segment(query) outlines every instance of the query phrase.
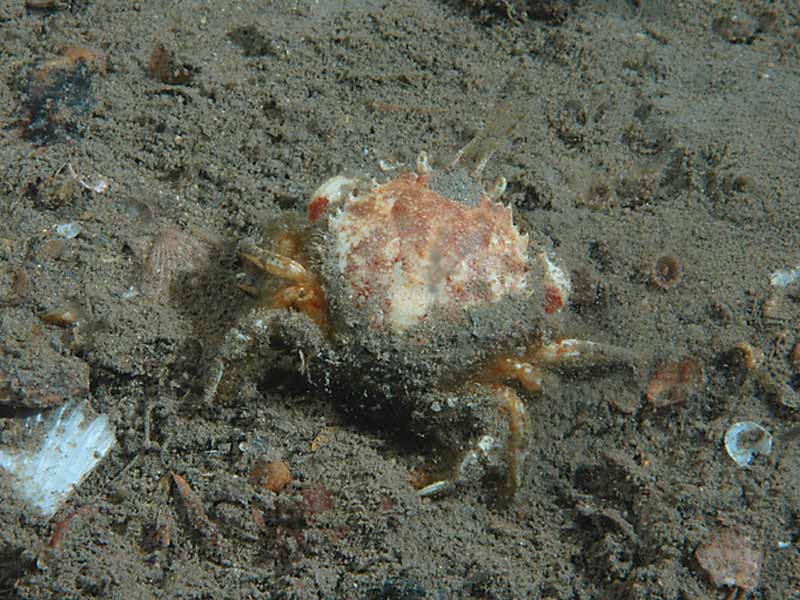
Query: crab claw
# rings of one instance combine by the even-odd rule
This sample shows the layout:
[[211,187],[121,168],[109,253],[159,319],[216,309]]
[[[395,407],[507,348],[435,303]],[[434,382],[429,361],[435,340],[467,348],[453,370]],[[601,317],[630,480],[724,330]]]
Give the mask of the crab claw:
[[423,497],[439,495],[454,490],[458,485],[469,484],[488,477],[497,481],[501,499],[507,501],[513,501],[522,479],[524,463],[528,453],[530,422],[525,404],[513,389],[504,385],[479,385],[483,393],[488,392],[496,401],[496,412],[486,427],[460,455],[452,469],[450,477],[433,481],[417,491],[418,496]]

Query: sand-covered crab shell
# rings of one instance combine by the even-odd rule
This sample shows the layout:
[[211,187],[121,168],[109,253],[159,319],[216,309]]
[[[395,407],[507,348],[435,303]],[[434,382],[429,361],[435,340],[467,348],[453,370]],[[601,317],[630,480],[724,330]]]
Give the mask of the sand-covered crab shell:
[[522,234],[514,222],[511,208],[497,201],[487,192],[463,176],[458,185],[439,183],[422,158],[416,172],[403,173],[383,184],[340,176],[336,176],[323,183],[312,196],[308,206],[309,219],[327,227],[328,259],[343,280],[349,300],[360,310],[366,312],[367,320],[373,328],[399,334],[435,318],[456,318],[472,307],[493,304],[507,297],[531,297],[534,292],[543,297],[545,313],[557,312],[564,306],[570,292],[570,279],[553,255],[530,244],[527,234]]

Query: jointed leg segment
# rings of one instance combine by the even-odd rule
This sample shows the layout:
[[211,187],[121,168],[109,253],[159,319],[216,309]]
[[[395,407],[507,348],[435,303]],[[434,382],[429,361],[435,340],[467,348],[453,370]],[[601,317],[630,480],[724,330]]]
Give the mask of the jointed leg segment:
[[[327,331],[329,322],[328,313],[328,304],[324,291],[316,277],[300,262],[290,257],[262,249],[252,244],[243,244],[240,248],[239,254],[242,259],[261,270],[283,279],[289,280],[291,284],[277,291],[266,303],[270,308],[281,309],[294,309],[310,317],[322,331]],[[282,245],[297,246],[289,244]]]
[[[469,478],[468,472],[477,463],[492,463],[491,455],[500,452],[504,453],[503,460],[507,468],[507,490],[509,498],[513,497],[521,482],[524,463],[527,453],[530,423],[524,402],[508,383],[515,382],[528,392],[540,392],[543,386],[542,373],[548,369],[571,368],[587,368],[603,366],[625,366],[635,370],[634,355],[627,349],[598,343],[574,339],[565,339],[559,341],[532,345],[522,356],[501,356],[492,360],[483,367],[474,381],[481,389],[489,390],[496,399],[500,420],[496,431],[486,431],[463,456],[455,468],[452,479],[437,481],[419,490],[418,494],[422,496],[433,495],[450,488],[459,481]],[[503,449],[498,449],[500,436],[505,438]]]

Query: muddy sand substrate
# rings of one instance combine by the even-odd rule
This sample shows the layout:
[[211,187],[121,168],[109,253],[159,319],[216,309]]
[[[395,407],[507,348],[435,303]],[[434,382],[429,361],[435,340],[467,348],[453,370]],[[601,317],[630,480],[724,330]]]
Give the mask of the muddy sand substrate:
[[[0,374],[26,376],[1,389],[3,444],[17,435],[19,406],[79,395],[116,427],[117,445],[53,519],[43,519],[16,499],[5,477],[0,508],[0,596],[12,598],[668,598],[722,597],[699,549],[715,544],[753,598],[795,598],[800,592],[798,522],[800,463],[795,348],[800,310],[794,289],[771,286],[770,274],[798,266],[799,11],[795,3],[445,2],[43,2],[11,0],[0,7],[0,90],[3,136],[0,182]],[[637,372],[580,371],[551,376],[543,396],[529,398],[532,445],[516,503],[501,507],[489,487],[476,484],[440,498],[418,498],[411,482],[432,460],[424,441],[375,426],[307,384],[294,355],[241,363],[223,398],[206,403],[201,395],[222,338],[252,307],[236,245],[282,214],[301,214],[315,186],[333,174],[380,175],[379,162],[411,165],[422,148],[441,166],[511,100],[524,116],[483,174],[487,182],[504,175],[517,220],[533,239],[555,249],[573,275],[576,290],[557,325],[558,334],[627,347],[641,364]],[[166,282],[142,279],[152,242],[166,231],[189,235],[199,245],[188,270]],[[741,469],[727,456],[722,439],[731,424],[756,421],[773,436],[773,451]],[[664,364],[691,364],[688,387],[655,406],[645,398],[648,384]],[[251,472],[267,462],[288,465],[293,482],[274,492]],[[682,279],[671,288],[652,285],[653,263],[664,255],[677,258]],[[744,559],[761,567],[758,578],[744,577]]]

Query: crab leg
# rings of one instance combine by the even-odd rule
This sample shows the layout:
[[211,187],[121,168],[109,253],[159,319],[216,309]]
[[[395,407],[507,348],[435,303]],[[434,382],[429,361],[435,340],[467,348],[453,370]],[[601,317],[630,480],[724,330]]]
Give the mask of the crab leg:
[[636,362],[633,352],[626,348],[607,344],[568,338],[530,349],[526,355],[527,360],[546,368],[569,366],[586,368],[604,366],[622,365],[635,366]]
[[289,280],[295,284],[278,290],[272,297],[268,304],[271,308],[286,309],[293,308],[305,314],[314,321],[322,331],[327,331],[329,325],[327,300],[324,291],[315,276],[307,270],[305,266],[298,261],[283,255],[263,249],[251,244],[243,244],[239,250],[240,257],[244,260],[261,270],[280,278]]
[[524,359],[506,356],[496,358],[486,365],[478,376],[478,380],[487,383],[499,383],[509,381],[515,381],[529,392],[538,392],[542,390],[542,377],[541,370],[534,364]]
[[[513,499],[521,483],[524,462],[526,457],[530,430],[530,422],[524,402],[512,388],[504,385],[482,385],[481,387],[490,391],[497,401],[498,413],[500,417],[500,425],[497,431],[490,430],[483,433],[473,446],[466,451],[456,466],[451,478],[434,481],[417,491],[418,496],[423,497],[436,495],[450,490],[459,482],[471,480],[476,467],[481,470],[487,464],[497,463],[500,453],[500,463],[507,471],[506,484],[504,492],[507,499]],[[500,437],[506,437],[505,441],[501,444]]]
[[636,361],[633,353],[626,348],[571,338],[549,343],[533,346],[521,357],[511,356],[501,356],[488,363],[478,377],[479,381],[490,383],[499,383],[507,381],[515,381],[529,392],[538,392],[542,390],[542,370],[556,369],[564,367],[583,368],[624,365],[635,369]]
[[498,408],[501,415],[507,420],[510,434],[506,449],[509,474],[509,497],[513,497],[521,483],[523,465],[526,457],[530,431],[530,423],[526,407],[523,401],[511,387],[504,386],[491,386],[498,399]]
[[238,251],[241,258],[259,269],[263,271],[284,279],[297,283],[304,283],[315,279],[301,263],[285,256],[259,248],[251,244],[243,244]]
[[327,331],[329,323],[328,316],[328,306],[326,298],[320,286],[313,281],[287,287],[280,290],[272,297],[270,307],[276,309],[284,309],[293,308],[306,315],[314,321],[321,331]]
[[[608,365],[625,365],[635,369],[634,354],[625,348],[575,339],[565,339],[555,342],[531,346],[522,357],[510,356],[501,356],[486,364],[477,379],[480,385],[491,390],[497,399],[499,415],[507,422],[508,432],[504,450],[506,454],[505,460],[508,470],[508,498],[513,498],[521,482],[523,465],[526,457],[530,423],[525,404],[515,391],[502,383],[514,380],[528,392],[540,392],[542,388],[542,371],[550,368],[571,367],[587,368]],[[476,464],[487,461],[491,462],[491,454],[496,451],[497,441],[493,436],[487,433],[478,440],[474,447],[466,452],[457,467],[453,478],[434,482],[418,490],[418,495],[422,497],[435,495],[449,490],[459,481],[468,479],[468,473]]]

